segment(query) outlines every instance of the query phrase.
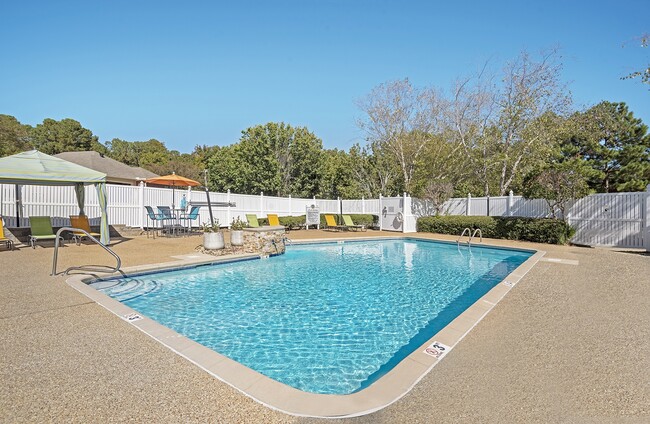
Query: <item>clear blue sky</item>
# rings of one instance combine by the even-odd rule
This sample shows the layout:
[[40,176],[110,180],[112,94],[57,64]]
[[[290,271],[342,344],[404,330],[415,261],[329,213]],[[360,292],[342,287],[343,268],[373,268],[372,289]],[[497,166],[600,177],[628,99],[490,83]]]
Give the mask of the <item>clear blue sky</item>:
[[603,101],[625,101],[636,115],[650,125],[650,87],[637,81],[622,81],[618,78],[650,63],[650,48],[642,49],[634,38],[650,31],[650,5],[647,0],[611,1],[469,1],[465,2],[340,0],[252,1],[26,1],[5,2],[0,6],[2,47],[0,70],[0,113],[14,116],[23,123],[35,125],[46,119],[74,118],[105,142],[115,137],[135,142],[156,138],[169,148],[189,153],[196,144],[225,145],[236,142],[245,128],[278,120],[297,126],[305,126],[322,139],[326,148],[349,148],[354,142],[363,142],[363,134],[355,124],[362,115],[355,102],[381,82],[408,77],[416,85],[449,88],[455,79],[477,70],[487,60],[500,65],[515,57],[524,49],[532,53],[558,45],[562,50],[564,67],[563,76],[573,94],[576,109]]

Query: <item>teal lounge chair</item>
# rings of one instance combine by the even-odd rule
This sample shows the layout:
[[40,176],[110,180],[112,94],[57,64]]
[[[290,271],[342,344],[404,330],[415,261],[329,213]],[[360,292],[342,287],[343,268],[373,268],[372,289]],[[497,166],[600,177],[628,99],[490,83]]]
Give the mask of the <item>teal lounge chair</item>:
[[[31,235],[29,236],[31,245],[34,250],[35,248],[35,244],[37,241],[48,240],[56,240],[57,236],[54,234],[51,223],[50,217],[46,216],[31,216],[30,219],[30,223]],[[59,238],[63,244],[63,239],[60,235]]]

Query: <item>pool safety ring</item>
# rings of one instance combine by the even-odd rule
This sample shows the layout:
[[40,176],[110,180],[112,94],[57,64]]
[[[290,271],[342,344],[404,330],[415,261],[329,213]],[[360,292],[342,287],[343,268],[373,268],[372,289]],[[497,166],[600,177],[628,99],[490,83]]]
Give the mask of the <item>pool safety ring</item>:
[[396,220],[401,223],[403,222],[403,216],[402,212],[397,212],[396,216]]

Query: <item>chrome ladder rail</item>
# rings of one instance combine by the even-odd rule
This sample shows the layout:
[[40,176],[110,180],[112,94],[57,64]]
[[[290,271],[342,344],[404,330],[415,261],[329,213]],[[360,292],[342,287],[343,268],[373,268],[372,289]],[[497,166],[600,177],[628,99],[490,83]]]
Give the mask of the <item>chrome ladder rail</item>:
[[[56,232],[55,246],[51,276],[55,276],[57,264],[59,243],[61,238],[60,235],[63,231],[82,232],[86,234],[92,241],[100,246],[115,258],[117,262],[116,267],[112,268],[108,266],[100,265],[91,265],[74,267],[70,267],[62,273],[66,275],[72,270],[88,270],[102,272],[118,272],[121,267],[121,260],[119,256],[109,248],[101,243],[100,241],[95,238],[86,231],[82,229],[70,227],[62,227]],[[87,266],[94,267],[101,267],[106,268],[109,270],[101,269],[86,269]]]
[[482,232],[480,228],[476,228],[472,234],[468,241],[468,244],[471,244],[471,242],[475,237],[478,232],[480,239],[479,243],[480,241],[482,244]]
[[471,229],[468,227],[466,227],[462,232],[458,239],[457,240],[457,245],[459,245],[461,240],[466,233],[469,238],[468,241],[468,246],[471,240]]

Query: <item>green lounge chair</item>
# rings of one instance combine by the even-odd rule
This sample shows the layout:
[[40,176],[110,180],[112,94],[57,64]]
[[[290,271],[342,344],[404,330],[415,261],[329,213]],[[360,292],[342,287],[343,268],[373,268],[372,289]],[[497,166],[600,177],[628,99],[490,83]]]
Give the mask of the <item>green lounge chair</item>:
[[249,227],[254,228],[259,228],[260,226],[258,222],[256,214],[246,214],[246,218],[248,222]]
[[[43,240],[56,240],[57,236],[54,234],[51,223],[50,217],[46,216],[31,216],[30,219],[30,229],[31,227],[30,243],[33,249],[35,249],[35,242]],[[59,237],[63,243],[63,238],[59,236]]]
[[366,231],[365,225],[356,225],[354,224],[350,215],[342,215],[342,218],[344,223],[347,228],[348,229]]

